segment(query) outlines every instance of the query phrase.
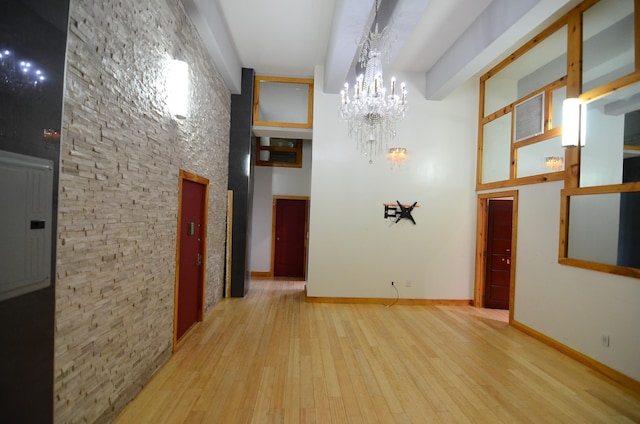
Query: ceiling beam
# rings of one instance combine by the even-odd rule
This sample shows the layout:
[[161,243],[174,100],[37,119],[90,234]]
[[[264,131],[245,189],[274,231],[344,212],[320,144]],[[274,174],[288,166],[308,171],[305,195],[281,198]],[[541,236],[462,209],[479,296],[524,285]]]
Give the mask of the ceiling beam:
[[[325,66],[324,90],[328,93],[338,93],[348,79],[355,79],[358,69],[359,41],[365,32],[373,27],[375,15],[375,0],[337,0],[336,4]],[[378,21],[382,29],[388,25],[393,41],[388,59],[391,63],[410,36],[429,4],[431,0],[379,0]]]
[[228,28],[217,0],[208,1],[204,0],[181,0],[187,14],[196,28],[207,50],[211,56],[214,65],[220,73],[225,84],[232,94],[241,94],[241,86],[242,68],[240,60],[235,48]]
[[[339,93],[357,61],[358,49],[357,43],[366,29],[370,26],[374,16],[374,0],[336,0],[330,37],[325,63],[324,90],[328,93]],[[351,43],[345,40],[353,40]]]
[[513,51],[515,45],[534,31],[542,24],[554,16],[558,17],[576,4],[576,0],[494,0],[456,41],[426,73],[426,84],[425,97],[429,100],[441,100],[466,81],[483,71],[505,52]]

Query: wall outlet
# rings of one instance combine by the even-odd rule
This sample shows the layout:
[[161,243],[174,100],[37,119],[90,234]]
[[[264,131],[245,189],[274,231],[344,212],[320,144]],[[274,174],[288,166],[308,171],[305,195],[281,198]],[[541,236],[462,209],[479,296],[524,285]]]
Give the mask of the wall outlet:
[[408,287],[412,287],[412,283],[411,280],[406,280],[405,283],[405,287],[410,288]]
[[604,347],[609,347],[610,343],[610,336],[606,334],[603,334],[601,337],[601,345]]

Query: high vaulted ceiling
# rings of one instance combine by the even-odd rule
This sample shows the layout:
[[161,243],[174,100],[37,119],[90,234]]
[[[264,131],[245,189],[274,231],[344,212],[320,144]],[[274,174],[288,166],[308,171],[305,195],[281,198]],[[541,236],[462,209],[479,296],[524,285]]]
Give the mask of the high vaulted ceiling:
[[[324,91],[337,94],[346,80],[355,78],[355,67],[357,59],[357,41],[374,20],[375,0],[182,0],[188,14],[192,20],[231,92],[240,93],[241,67],[252,68],[260,75],[313,77],[315,65],[324,65]],[[463,82],[482,72],[552,21],[578,4],[581,0],[379,0],[378,21],[388,21],[395,39],[387,67],[397,72],[410,72],[426,80],[424,96],[428,99],[442,99]]]

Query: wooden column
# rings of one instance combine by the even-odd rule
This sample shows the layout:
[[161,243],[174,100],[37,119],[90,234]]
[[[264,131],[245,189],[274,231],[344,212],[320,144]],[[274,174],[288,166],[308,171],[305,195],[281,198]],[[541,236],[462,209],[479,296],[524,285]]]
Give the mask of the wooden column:
[[[567,50],[568,54],[567,67],[567,81],[566,94],[567,98],[576,98],[581,94],[582,82],[582,27],[581,10],[575,9],[568,15],[567,32]],[[579,186],[580,176],[580,146],[565,147],[565,188],[573,188]]]

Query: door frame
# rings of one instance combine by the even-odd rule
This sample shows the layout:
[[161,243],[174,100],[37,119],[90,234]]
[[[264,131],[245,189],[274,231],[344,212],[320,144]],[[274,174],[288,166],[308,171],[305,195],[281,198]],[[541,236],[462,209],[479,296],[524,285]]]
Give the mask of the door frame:
[[[209,186],[209,180],[196,174],[180,169],[179,173],[178,192],[177,236],[176,239],[176,268],[175,273],[174,296],[173,338],[173,351],[177,351],[178,343],[177,335],[178,305],[179,288],[180,282],[179,278],[180,272],[180,252],[181,230],[182,206],[183,181],[187,180],[199,184],[204,185],[204,197],[202,214],[203,218],[202,228],[202,265],[199,270],[199,285],[198,290],[201,302],[198,306],[198,313],[197,322],[201,322],[204,318],[205,298],[205,282],[206,270],[207,248],[208,208]],[[184,341],[184,334],[182,339]]]
[[274,195],[272,198],[272,231],[271,250],[270,275],[273,279],[275,275],[275,257],[276,235],[276,210],[277,200],[305,200],[305,232],[304,245],[303,268],[304,275],[306,280],[307,272],[308,246],[309,218],[310,202],[310,196],[296,196]]
[[486,280],[486,253],[488,222],[488,204],[491,199],[513,199],[512,220],[511,260],[510,283],[509,310],[509,323],[513,322],[514,314],[516,263],[518,201],[518,190],[506,191],[478,194],[477,212],[475,270],[474,295],[474,306],[484,308],[484,302],[483,298]]

